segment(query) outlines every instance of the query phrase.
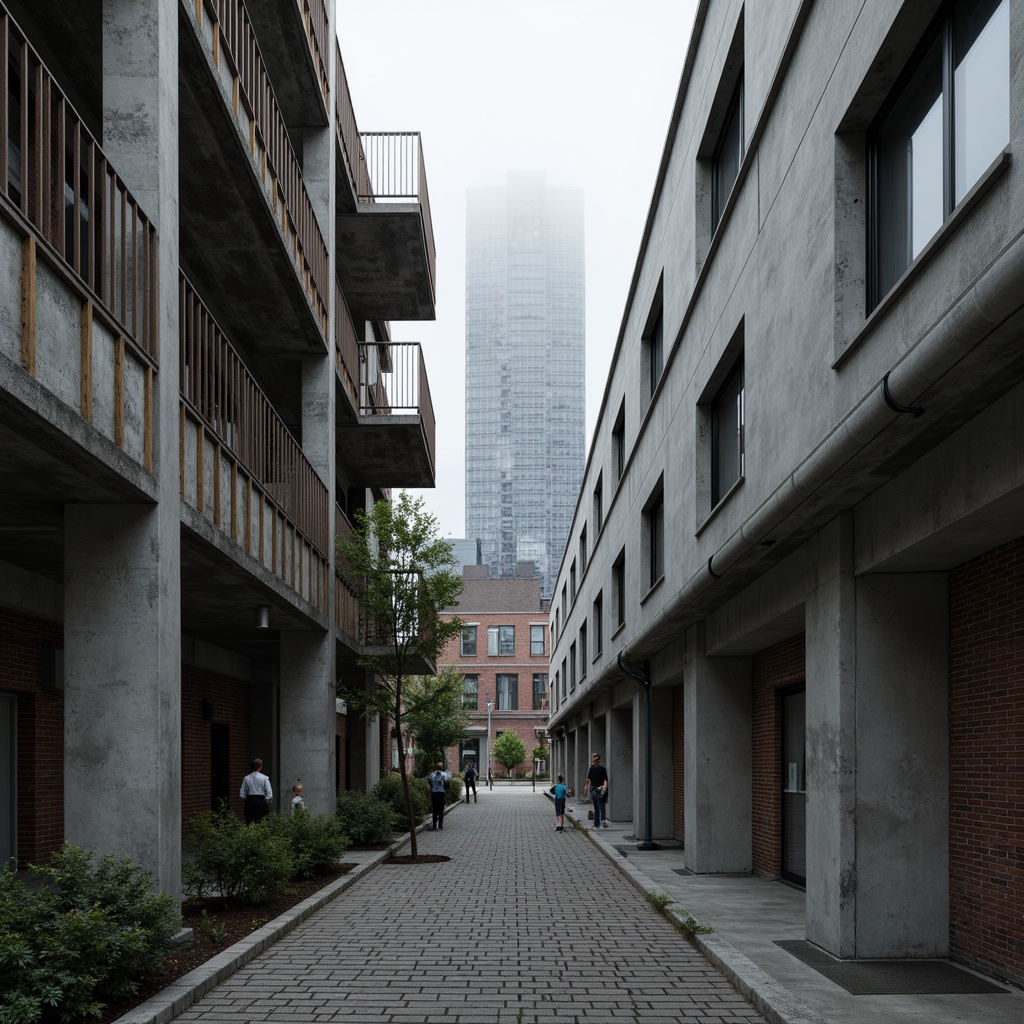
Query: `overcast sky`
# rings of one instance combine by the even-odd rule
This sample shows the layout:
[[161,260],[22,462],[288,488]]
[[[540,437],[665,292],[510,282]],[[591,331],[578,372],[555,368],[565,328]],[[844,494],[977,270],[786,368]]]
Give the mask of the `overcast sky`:
[[587,379],[587,446],[603,391],[688,44],[697,0],[337,0],[340,46],[360,131],[421,131],[437,252],[436,322],[393,324],[393,341],[421,341],[437,420],[436,489],[423,492],[428,509],[437,516],[442,536],[462,537],[464,529],[465,204],[467,188],[505,183],[507,170],[544,170],[548,184],[580,186],[585,190]]

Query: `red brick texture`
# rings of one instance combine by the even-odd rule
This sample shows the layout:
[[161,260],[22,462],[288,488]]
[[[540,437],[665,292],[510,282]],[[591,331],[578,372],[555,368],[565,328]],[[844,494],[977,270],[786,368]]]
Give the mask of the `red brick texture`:
[[979,966],[992,968],[1019,983],[1024,983],[1024,766],[1024,540],[1019,540],[955,569],[950,575],[950,947],[953,956]]
[[[211,809],[211,731],[214,724],[227,725],[230,774],[228,785],[229,806],[238,816],[242,816],[242,803],[237,795],[242,778],[251,770],[249,694],[249,684],[199,668],[182,665],[182,816],[183,832],[187,834],[189,820],[197,814]],[[212,702],[214,717],[210,722],[203,719],[202,708],[204,699]]]
[[63,647],[63,626],[0,608],[0,694],[15,694],[17,703],[17,740],[16,763],[17,793],[17,846],[19,867],[42,862],[64,842],[63,732],[64,714],[62,694],[43,692],[43,649],[47,646]]
[[679,686],[672,690],[673,704],[673,752],[673,837],[683,843],[684,839],[684,696],[683,687]]
[[781,873],[781,813],[781,753],[782,735],[781,690],[805,682],[805,636],[801,634],[754,655],[752,678],[753,705],[752,714],[752,861],[755,874],[776,879]]

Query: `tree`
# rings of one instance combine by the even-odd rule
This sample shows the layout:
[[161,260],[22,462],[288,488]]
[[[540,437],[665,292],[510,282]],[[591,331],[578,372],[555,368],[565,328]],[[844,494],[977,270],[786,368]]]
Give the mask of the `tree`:
[[[357,509],[351,537],[337,537],[338,560],[355,592],[362,618],[366,653],[358,663],[376,674],[378,683],[371,693],[339,686],[339,694],[365,716],[381,715],[392,720],[400,735],[408,714],[406,703],[406,679],[425,662],[434,662],[449,641],[461,632],[462,622],[456,617],[442,619],[441,612],[454,604],[463,587],[452,545],[439,537],[436,518],[425,510],[423,500],[402,491],[397,499],[376,501],[369,514]],[[417,856],[416,824],[405,757],[398,759],[409,824],[412,857]]]
[[525,757],[526,749],[524,742],[514,732],[504,731],[494,742],[494,759],[511,773],[513,769],[522,763]]
[[428,764],[443,760],[446,749],[458,743],[464,736],[469,719],[463,707],[465,683],[464,677],[454,666],[446,666],[435,676],[421,676],[410,679],[406,691],[405,702],[407,727],[417,746],[426,753]]
[[532,749],[532,758],[536,761],[545,761],[548,756],[548,748],[544,746],[539,746]]

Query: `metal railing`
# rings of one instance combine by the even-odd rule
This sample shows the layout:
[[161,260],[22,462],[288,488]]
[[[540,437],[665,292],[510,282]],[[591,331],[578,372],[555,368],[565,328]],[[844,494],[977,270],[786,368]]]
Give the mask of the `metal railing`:
[[423,221],[424,234],[431,280],[435,279],[435,246],[421,137],[419,132],[392,132],[374,133],[360,132],[359,136],[361,161],[357,181],[357,197],[360,202],[369,203],[412,201],[419,204]]
[[0,9],[0,190],[50,249],[90,291],[130,341],[155,364],[158,359],[157,301],[158,297],[156,231],[6,9]]
[[358,390],[357,386],[359,357],[357,333],[352,317],[340,286],[336,280],[335,285],[336,305],[335,328],[335,352],[338,371],[353,404],[358,402]]
[[212,432],[323,558],[330,550],[328,491],[301,449],[183,274],[179,291],[180,337],[180,388],[182,396],[208,430]]
[[420,345],[416,343],[389,342],[385,343],[360,343],[360,391],[359,410],[361,415],[376,415],[407,414],[420,416],[428,447],[430,463],[434,467],[435,417],[426,370]]
[[272,179],[271,192],[275,213],[280,217],[282,230],[287,238],[289,223],[293,228],[303,269],[303,281],[310,290],[315,309],[326,332],[327,316],[328,252],[304,184],[300,165],[295,154],[251,25],[242,0],[196,0],[200,22],[203,10],[213,20],[213,52],[215,63],[226,57],[231,65],[240,95],[236,97],[235,103],[244,102],[256,131],[250,131],[250,149],[255,157],[256,134],[263,146]]

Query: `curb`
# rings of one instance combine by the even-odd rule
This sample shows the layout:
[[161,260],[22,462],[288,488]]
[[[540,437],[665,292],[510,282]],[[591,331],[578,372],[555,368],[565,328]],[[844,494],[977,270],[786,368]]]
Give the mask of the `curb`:
[[[352,870],[198,967],[117,1019],[113,1024],[167,1024],[223,981],[290,932],[314,913],[332,901],[372,869],[389,859],[412,841],[407,832],[386,850],[377,851],[370,859],[355,866]],[[417,828],[417,834],[427,828],[424,823]],[[446,807],[445,814],[450,813],[451,807]]]
[[[772,1024],[830,1024],[827,1020],[804,1003],[726,940],[714,934],[691,933],[688,938],[692,945],[733,984],[740,993]],[[641,893],[666,897],[672,902],[665,910],[665,915],[675,926],[684,927],[693,920],[690,915],[674,911],[672,907],[682,907],[674,897],[656,884],[626,858],[622,857],[604,842],[590,835],[590,829],[576,825],[606,857]]]

